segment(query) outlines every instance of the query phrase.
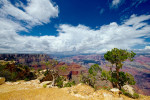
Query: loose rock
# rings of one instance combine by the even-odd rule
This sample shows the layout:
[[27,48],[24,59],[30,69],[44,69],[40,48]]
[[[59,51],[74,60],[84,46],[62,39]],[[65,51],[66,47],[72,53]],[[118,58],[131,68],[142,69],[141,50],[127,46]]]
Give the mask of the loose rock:
[[123,88],[125,91],[133,95],[134,94],[134,90],[133,87],[132,87],[128,85],[124,85]]
[[111,92],[117,95],[119,94],[120,90],[117,88],[113,88],[109,90],[111,91]]
[[0,85],[4,83],[5,83],[5,78],[4,77],[0,77]]
[[51,81],[45,81],[40,84],[41,86],[45,85],[49,85],[53,82]]

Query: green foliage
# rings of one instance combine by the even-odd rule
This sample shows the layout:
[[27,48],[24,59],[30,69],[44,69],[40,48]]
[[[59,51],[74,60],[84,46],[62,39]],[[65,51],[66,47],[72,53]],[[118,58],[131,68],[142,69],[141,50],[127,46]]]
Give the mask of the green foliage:
[[[95,81],[97,79],[91,79],[94,77],[87,75],[85,75],[81,74],[80,82],[91,86],[94,87]],[[92,80],[93,80],[93,81],[92,82]]]
[[122,68],[123,64],[122,62],[126,61],[127,59],[131,61],[135,60],[132,58],[136,55],[133,51],[129,52],[126,50],[124,50],[115,48],[110,51],[106,51],[108,52],[105,54],[104,53],[104,58],[108,61],[113,65],[114,63],[116,66],[116,71],[114,72],[112,72],[110,81],[111,81],[114,87],[119,87],[120,90],[121,88],[121,86],[127,82],[130,84],[135,84],[134,77],[132,75],[126,74],[125,76],[125,73],[121,72],[119,72],[120,68]]
[[25,81],[29,81],[29,79],[27,77],[23,80]]
[[117,79],[117,75],[116,71],[113,71],[111,74],[111,76],[109,80],[110,80],[110,83],[111,81],[114,86],[115,84],[116,86],[117,82],[120,88],[126,84],[134,85],[136,82],[135,83],[134,78],[131,74],[123,72],[119,72],[119,79]]
[[81,72],[81,75],[80,82],[86,84],[90,85],[91,87],[95,88],[96,80],[98,76],[98,72],[99,74],[102,70],[99,66],[98,64],[95,64],[91,66],[88,71],[88,75],[83,75]]
[[127,80],[128,84],[133,85],[135,85],[136,82],[135,82],[134,78],[131,74],[127,73],[126,72],[126,77],[128,81]]
[[50,70],[46,70],[44,73],[44,76],[48,75],[49,71]]
[[30,73],[30,68],[28,66],[24,66],[19,64],[20,65],[16,65],[15,63],[8,64],[10,63],[6,63],[2,65],[0,63],[0,75],[1,77],[5,77],[6,79],[6,81],[14,81],[22,79],[28,78],[29,80],[34,78],[35,75],[31,72]]
[[131,98],[132,98],[132,95],[124,90],[125,89],[121,89],[122,93],[127,96]]
[[[134,78],[131,74],[118,71],[122,68],[123,64],[123,61],[126,61],[128,59],[131,61],[133,61],[133,57],[135,56],[135,53],[131,51],[131,52],[126,51],[128,50],[124,50],[115,48],[113,49],[112,50],[107,52],[104,56],[104,57],[107,61],[111,62],[112,66],[110,69],[110,71],[102,70],[99,66],[98,64],[95,64],[90,67],[88,71],[88,74],[87,75],[83,75],[81,72],[81,77],[80,81],[83,83],[87,84],[94,88],[96,87],[96,83],[99,78],[103,81],[103,80],[110,81],[112,83],[113,87],[118,87],[120,90],[122,86],[126,84],[134,85],[135,83]],[[116,65],[116,69],[114,72],[112,69],[114,63]]]
[[41,63],[46,65],[48,69],[53,69],[55,65],[56,66],[58,63],[58,61],[53,59],[54,60],[48,61],[44,62],[46,61],[42,62]]
[[15,81],[15,80],[17,76],[17,72],[12,72],[11,75],[11,80],[14,81]]
[[88,77],[88,85],[89,85],[94,88],[95,88],[96,80],[96,78],[94,76],[90,75]]
[[110,80],[111,76],[109,71],[103,70],[102,69],[101,76],[101,80]]
[[136,99],[139,98],[139,94],[135,93],[134,93],[132,98]]
[[83,75],[81,72],[80,82],[86,84],[88,84],[88,79],[89,81],[88,76],[84,75]]
[[45,84],[42,86],[45,88],[48,86]]
[[104,57],[105,59],[113,64],[120,64],[119,68],[120,67],[122,67],[122,63],[120,62],[126,61],[128,59],[131,61],[133,61],[133,57],[136,55],[133,51],[129,52],[126,50],[124,50],[115,48],[110,51],[108,51],[105,55],[104,53]]
[[99,66],[98,64],[95,64],[91,66],[88,71],[89,72],[88,77],[83,77],[85,82],[89,85],[93,87],[94,89],[95,87],[96,82],[97,74],[101,72],[102,70]]
[[60,88],[64,87],[63,86],[63,83],[65,79],[64,77],[60,76],[55,80],[57,81],[55,81],[57,86]]
[[99,66],[98,64],[95,64],[91,66],[88,71],[89,73],[90,74],[94,76],[96,76],[99,71],[101,72],[102,70]]
[[123,89],[121,89],[122,93],[127,96],[131,98],[135,99],[139,98],[139,94],[135,93],[133,95],[127,92]]
[[11,72],[7,70],[2,70],[4,71],[0,71],[0,77],[5,77],[6,81],[13,81],[12,77],[11,76]]
[[0,64],[0,71],[4,70],[6,67],[6,65],[4,65]]
[[75,81],[71,81],[73,82],[69,82],[64,85],[64,87],[70,87],[74,85],[75,85]]
[[67,68],[67,66],[63,66],[59,67],[60,70],[65,71]]
[[38,69],[38,73],[39,72],[43,69]]

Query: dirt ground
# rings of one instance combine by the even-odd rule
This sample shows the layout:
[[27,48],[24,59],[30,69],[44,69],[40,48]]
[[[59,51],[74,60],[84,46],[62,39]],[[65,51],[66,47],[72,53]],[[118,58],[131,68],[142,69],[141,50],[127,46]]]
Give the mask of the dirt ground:
[[[121,95],[121,97],[115,95],[108,91],[104,90],[94,91],[91,87],[83,85],[79,86],[76,86],[68,88],[61,88],[63,89],[57,88],[38,88],[34,86],[30,85],[18,84],[14,85],[2,84],[4,85],[0,85],[0,100],[132,100],[132,99],[127,97],[123,95]],[[146,96],[140,96],[139,100],[150,100],[150,97]]]

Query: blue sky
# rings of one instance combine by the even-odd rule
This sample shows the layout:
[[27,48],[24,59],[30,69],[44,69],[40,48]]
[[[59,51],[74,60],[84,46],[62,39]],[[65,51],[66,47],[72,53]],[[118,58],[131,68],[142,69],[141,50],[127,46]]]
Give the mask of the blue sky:
[[1,0],[0,3],[0,53],[62,53],[66,52],[71,53],[105,53],[106,51],[116,47],[117,48],[132,50],[139,52],[150,52],[150,5],[150,0]]

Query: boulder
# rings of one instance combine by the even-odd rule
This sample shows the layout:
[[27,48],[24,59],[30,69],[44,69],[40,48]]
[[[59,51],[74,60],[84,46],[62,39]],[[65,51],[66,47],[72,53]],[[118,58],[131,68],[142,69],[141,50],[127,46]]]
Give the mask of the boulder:
[[124,85],[123,88],[124,90],[132,95],[134,94],[134,90],[133,87],[132,87],[128,85]]
[[28,82],[24,82],[24,84],[31,85],[32,84],[29,80]]
[[5,84],[10,85],[15,85],[11,82],[5,82]]
[[15,83],[12,83],[16,85],[22,83],[20,82],[13,82]]
[[120,90],[117,88],[113,88],[109,90],[111,91],[111,92],[117,95],[119,94]]
[[5,83],[5,78],[4,77],[0,77],[0,85],[4,83]]
[[45,81],[40,84],[41,86],[45,85],[49,85],[53,82],[51,81]]
[[31,80],[31,83],[34,84],[40,84],[40,80],[36,79],[35,80]]

